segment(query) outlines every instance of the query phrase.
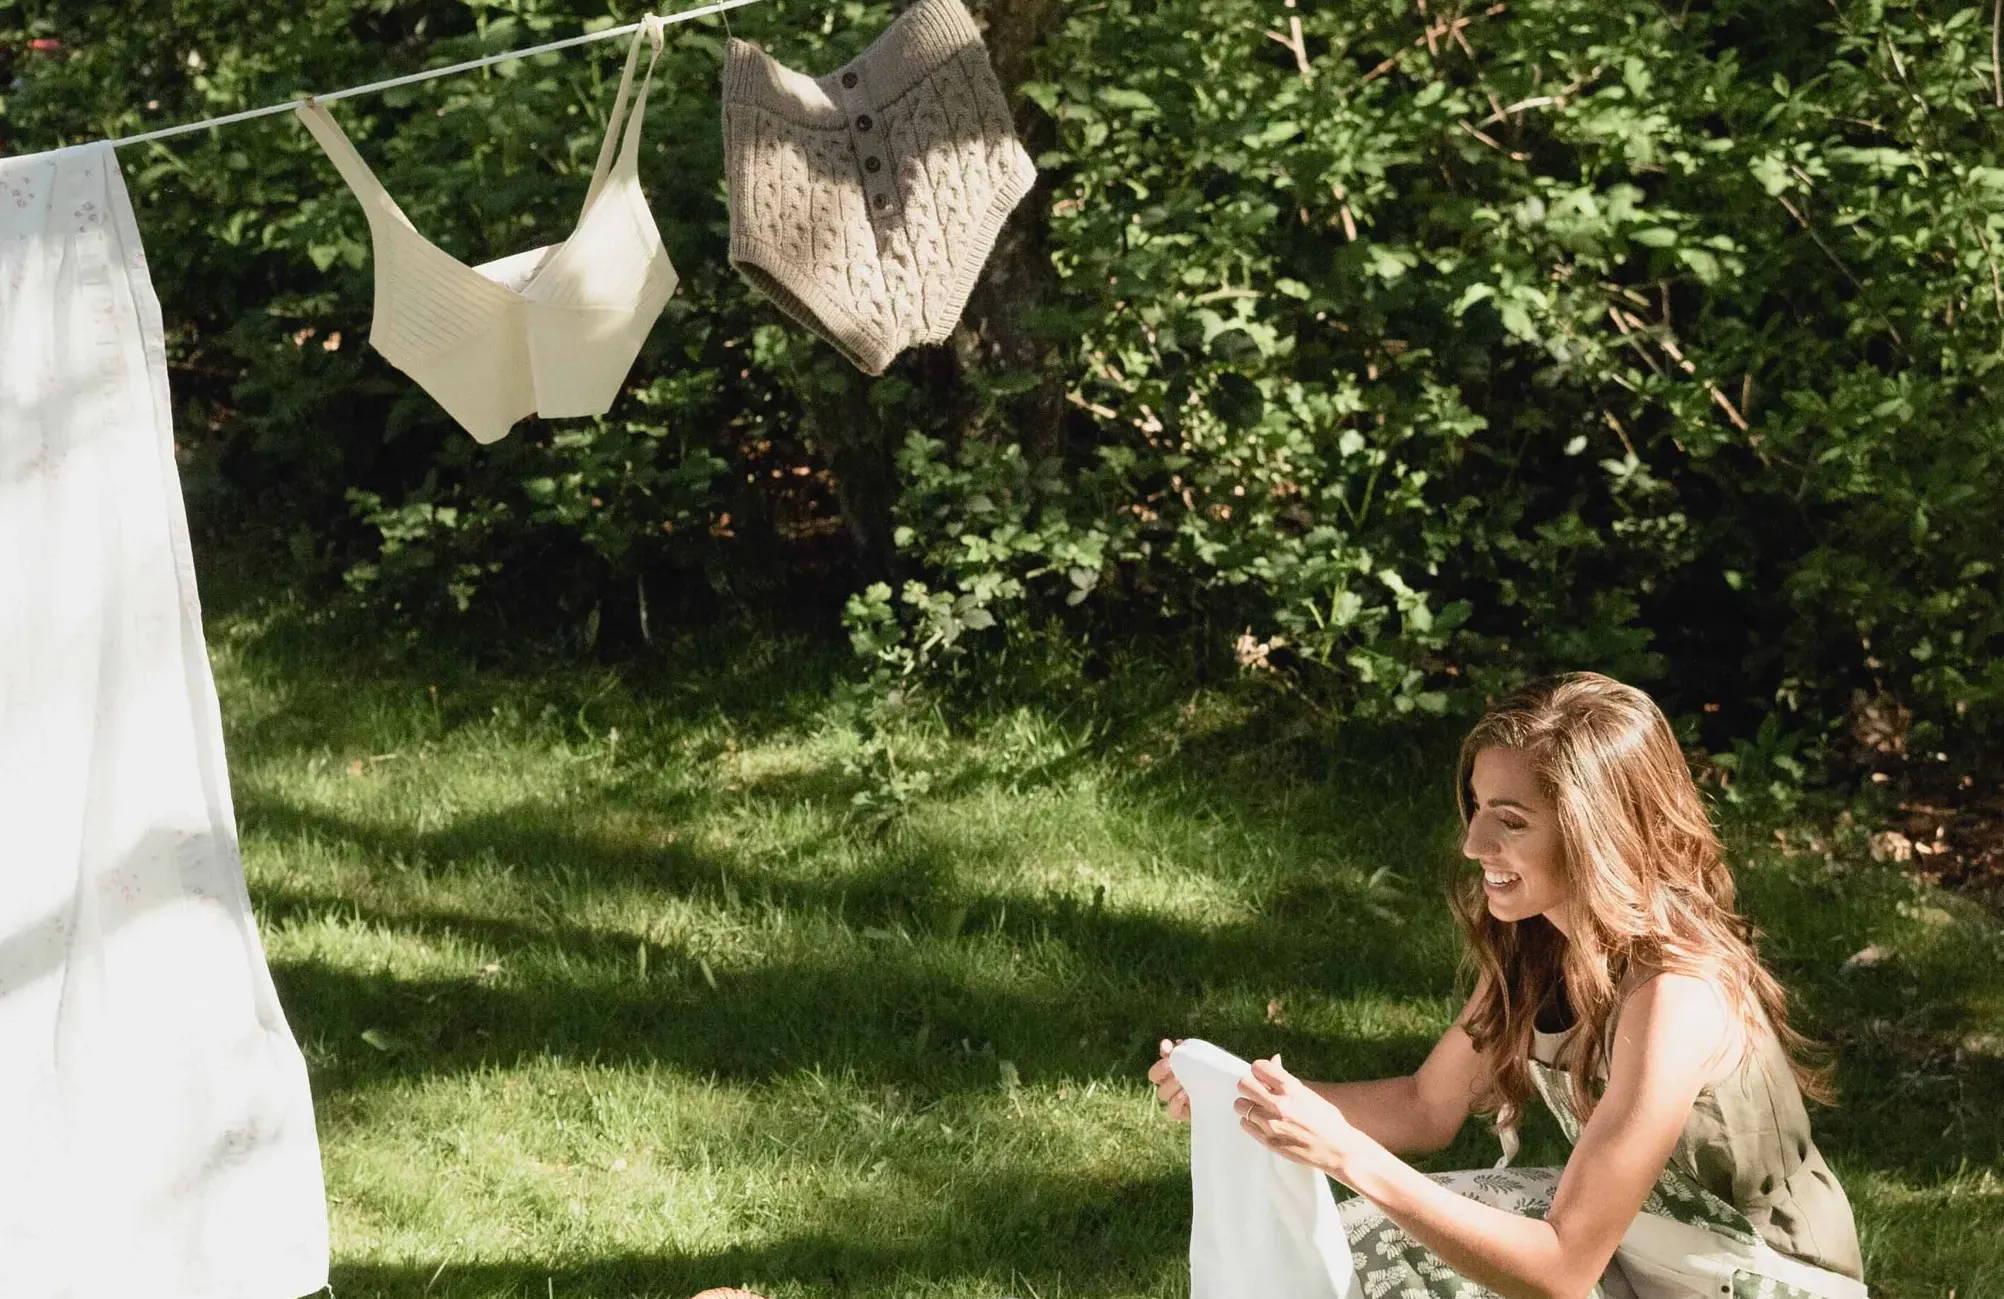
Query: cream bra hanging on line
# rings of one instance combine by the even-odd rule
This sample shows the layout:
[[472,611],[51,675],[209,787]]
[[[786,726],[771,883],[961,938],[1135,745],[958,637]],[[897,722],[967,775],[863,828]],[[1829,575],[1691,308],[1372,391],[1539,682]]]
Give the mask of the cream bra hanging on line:
[[[568,239],[473,266],[448,254],[415,228],[323,106],[310,98],[294,110],[363,205],[371,233],[375,294],[370,342],[386,359],[413,379],[480,443],[494,442],[524,416],[563,417],[601,414],[611,406],[647,334],[679,282],[637,177],[638,147],[649,85],[663,46],[662,23],[655,17],[636,30],[583,207]],[[637,96],[630,94],[644,36],[652,48]]]

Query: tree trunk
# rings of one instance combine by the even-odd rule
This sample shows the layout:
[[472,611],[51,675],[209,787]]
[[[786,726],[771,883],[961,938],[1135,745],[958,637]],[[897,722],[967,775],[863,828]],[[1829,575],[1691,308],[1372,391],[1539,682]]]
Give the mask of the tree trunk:
[[869,376],[846,372],[839,391],[822,396],[812,407],[810,420],[811,446],[826,459],[838,505],[858,559],[858,566],[867,580],[896,580],[896,550],[893,543],[894,510],[899,490],[894,464],[899,434],[869,401]]
[[[1033,334],[1026,317],[1037,307],[1055,300],[1059,280],[1051,261],[1048,239],[1051,189],[1048,177],[1043,176],[1010,216],[965,311],[955,347],[959,368],[1036,373],[1037,386],[1006,400],[997,413],[1003,424],[988,435],[1020,442],[1031,459],[1063,454],[1064,374],[1052,341]],[[1055,124],[1037,105],[1017,94],[1017,87],[1033,78],[1036,51],[1058,29],[1063,12],[1060,0],[986,0],[977,7],[987,26],[985,39],[998,80],[1010,98],[1019,139],[1033,158],[1050,149],[1056,140]],[[972,413],[959,430],[963,434],[981,432]]]

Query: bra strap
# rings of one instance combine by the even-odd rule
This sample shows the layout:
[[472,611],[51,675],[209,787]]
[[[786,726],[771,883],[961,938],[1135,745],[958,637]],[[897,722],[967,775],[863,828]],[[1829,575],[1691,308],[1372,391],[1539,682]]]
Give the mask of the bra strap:
[[341,126],[316,99],[309,97],[294,111],[361,203],[372,223],[380,215],[389,215],[408,227],[411,223],[358,152]]
[[[640,30],[635,32],[584,203],[585,208],[590,206],[611,174],[616,146],[620,168],[630,172],[636,167],[641,123],[654,70],[664,46],[663,23],[658,16],[650,15],[643,19]],[[634,96],[630,112],[628,105],[643,36],[652,46],[638,95]]]

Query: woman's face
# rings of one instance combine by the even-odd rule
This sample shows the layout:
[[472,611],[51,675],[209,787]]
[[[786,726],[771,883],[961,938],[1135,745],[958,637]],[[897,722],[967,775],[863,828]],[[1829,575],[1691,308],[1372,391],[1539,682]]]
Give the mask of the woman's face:
[[1539,787],[1531,761],[1521,750],[1493,747],[1477,751],[1471,773],[1475,804],[1461,847],[1464,855],[1482,867],[1483,888],[1490,914],[1500,921],[1517,922],[1542,914],[1563,934],[1567,931],[1566,905],[1571,895],[1562,870],[1562,845],[1554,806]]

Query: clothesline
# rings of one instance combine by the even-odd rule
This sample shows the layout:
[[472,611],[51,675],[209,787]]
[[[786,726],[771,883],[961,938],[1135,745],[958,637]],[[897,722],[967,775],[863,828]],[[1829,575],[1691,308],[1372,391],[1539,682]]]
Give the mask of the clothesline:
[[[324,102],[354,97],[476,69],[509,60],[524,58],[636,32],[644,25],[645,20],[519,50],[510,51],[447,66],[312,96]],[[306,101],[297,99],[287,102],[127,136],[109,141],[115,147],[156,140],[290,111]],[[676,24],[757,2],[757,0],[720,0],[705,6],[658,17],[664,25]]]

